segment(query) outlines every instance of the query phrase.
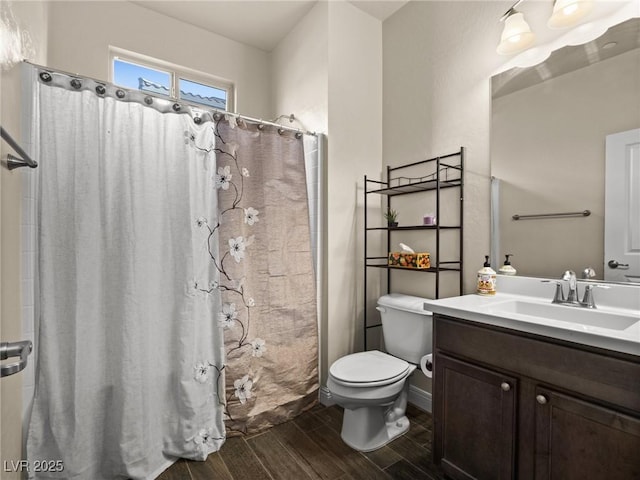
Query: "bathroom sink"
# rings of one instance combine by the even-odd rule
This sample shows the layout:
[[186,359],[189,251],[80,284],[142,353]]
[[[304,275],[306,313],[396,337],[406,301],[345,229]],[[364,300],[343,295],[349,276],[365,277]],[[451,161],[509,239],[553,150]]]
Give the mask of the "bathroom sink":
[[[547,282],[541,282],[539,278],[502,276],[500,280],[500,290],[495,295],[487,296],[473,294],[425,301],[424,308],[436,314],[459,320],[475,322],[560,340],[599,348],[640,357],[640,287],[633,285],[609,284],[609,288],[598,291],[595,300],[598,308],[593,309],[552,303],[553,290]],[[581,295],[584,290],[584,285],[579,285]]]
[[500,315],[524,315],[552,321],[566,322],[583,326],[622,331],[627,329],[636,323],[640,322],[640,316],[620,314],[593,309],[547,303],[543,303],[518,300],[509,300],[485,306],[484,311],[489,314]]

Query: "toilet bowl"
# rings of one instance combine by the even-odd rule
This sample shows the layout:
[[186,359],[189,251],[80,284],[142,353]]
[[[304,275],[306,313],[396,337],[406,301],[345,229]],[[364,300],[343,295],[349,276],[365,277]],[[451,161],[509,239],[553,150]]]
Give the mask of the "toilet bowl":
[[405,361],[379,351],[369,351],[349,355],[338,360],[331,367],[327,385],[335,402],[344,408],[344,414],[341,435],[345,443],[355,450],[366,452],[378,449],[409,430],[409,422],[405,415],[409,384],[407,379],[417,367]]
[[366,452],[380,448],[409,430],[409,421],[405,415],[410,383],[408,379],[416,369],[422,355],[431,354],[432,323],[431,314],[423,309],[424,298],[395,294],[382,296],[378,301],[378,310],[381,314],[385,344],[388,353],[375,350],[350,354],[335,361],[330,368],[327,383],[332,399],[344,409],[341,437],[344,442],[355,450]]

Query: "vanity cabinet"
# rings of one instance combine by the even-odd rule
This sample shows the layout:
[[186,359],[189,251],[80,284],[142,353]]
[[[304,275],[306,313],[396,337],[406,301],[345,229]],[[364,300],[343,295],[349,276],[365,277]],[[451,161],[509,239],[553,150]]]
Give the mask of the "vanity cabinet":
[[608,408],[545,388],[536,388],[535,420],[535,479],[557,479],[640,479],[640,419],[622,414],[613,409]]
[[[440,433],[439,453],[443,468],[455,478],[484,478],[491,479],[512,478],[514,470],[514,450],[516,430],[515,418],[517,391],[517,379],[470,363],[460,361],[443,354],[437,358],[438,378],[444,387],[438,400],[441,404],[438,409],[441,414],[441,425],[446,426]],[[487,448],[469,448],[481,445],[489,447],[491,454],[487,455]],[[465,472],[473,472],[471,476]]]
[[558,340],[434,314],[434,459],[451,479],[541,479],[620,480],[640,479],[640,357],[615,353]]

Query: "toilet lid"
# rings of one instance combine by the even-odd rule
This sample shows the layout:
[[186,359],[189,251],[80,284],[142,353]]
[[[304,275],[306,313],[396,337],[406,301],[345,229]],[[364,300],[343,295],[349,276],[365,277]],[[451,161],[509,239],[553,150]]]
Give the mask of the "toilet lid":
[[352,354],[341,358],[334,362],[330,368],[330,374],[336,379],[345,382],[357,384],[366,383],[392,381],[406,373],[409,368],[409,363],[403,360],[379,351],[374,350]]

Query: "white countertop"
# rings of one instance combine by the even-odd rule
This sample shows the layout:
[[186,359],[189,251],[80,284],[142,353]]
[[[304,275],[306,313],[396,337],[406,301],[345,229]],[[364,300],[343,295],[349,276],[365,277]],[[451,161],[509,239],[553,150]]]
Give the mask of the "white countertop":
[[[554,305],[550,308],[554,289],[547,287],[539,288],[540,280],[523,277],[513,280],[500,276],[498,286],[502,282],[504,288],[508,293],[499,292],[492,296],[482,296],[474,294],[437,300],[426,300],[423,309],[433,312],[479,323],[501,327],[625,353],[640,356],[640,288],[634,287],[612,285],[610,289],[596,292],[597,311],[572,306]],[[524,302],[535,309],[550,311],[551,315],[543,317],[525,314],[500,308],[510,302]],[[623,319],[623,322],[609,324],[600,320],[599,314],[610,314],[611,319]],[[559,317],[578,318],[585,320],[571,321],[554,319],[552,315],[557,312]],[[548,298],[536,295],[542,292],[549,293]],[[523,291],[534,294],[524,295],[518,292]],[[595,318],[600,321],[594,322],[590,320]],[[583,288],[578,288],[581,296]],[[532,289],[523,288],[528,286]]]

